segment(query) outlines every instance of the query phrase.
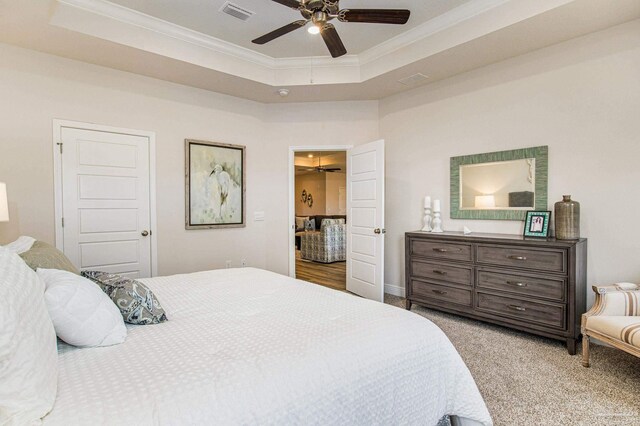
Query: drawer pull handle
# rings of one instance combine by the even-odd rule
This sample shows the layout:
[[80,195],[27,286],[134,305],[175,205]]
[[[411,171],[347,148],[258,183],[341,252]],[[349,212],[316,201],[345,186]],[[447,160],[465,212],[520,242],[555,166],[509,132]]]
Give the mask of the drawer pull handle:
[[525,256],[509,255],[508,258],[514,260],[519,260],[523,261],[527,260],[527,257]]
[[447,275],[447,272],[439,270],[433,270],[433,273],[440,275]]
[[520,306],[514,305],[508,305],[509,308],[517,311],[522,312],[526,311],[526,308]]
[[443,295],[447,294],[447,292],[446,291],[438,290],[432,290],[432,292],[436,294]]
[[458,249],[453,250],[442,248],[433,248],[433,251],[441,253],[446,253],[452,251],[458,252],[462,250],[458,248]]
[[516,281],[507,281],[507,284],[512,285],[519,287],[527,287],[527,283],[520,282]]

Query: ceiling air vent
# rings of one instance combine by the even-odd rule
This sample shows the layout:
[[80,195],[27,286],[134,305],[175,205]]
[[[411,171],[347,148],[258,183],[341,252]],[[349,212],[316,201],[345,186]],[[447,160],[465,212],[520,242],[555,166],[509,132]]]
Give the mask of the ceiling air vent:
[[227,1],[221,8],[220,11],[231,16],[246,22],[250,17],[254,15],[255,13],[232,3]]
[[415,85],[423,82],[429,79],[430,78],[426,75],[421,73],[417,73],[408,77],[398,80],[400,84],[409,85]]

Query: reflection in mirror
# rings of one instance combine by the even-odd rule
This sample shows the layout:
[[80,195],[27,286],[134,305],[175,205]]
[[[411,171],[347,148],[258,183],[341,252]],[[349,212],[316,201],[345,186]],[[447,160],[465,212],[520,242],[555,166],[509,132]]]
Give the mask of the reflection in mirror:
[[504,161],[476,164],[464,164],[459,166],[460,186],[460,208],[465,210],[472,209],[531,210],[535,205],[535,158],[527,158],[508,161]]
[[547,210],[548,150],[547,146],[534,147],[453,157],[450,160],[450,217],[454,219],[522,220],[528,210]]

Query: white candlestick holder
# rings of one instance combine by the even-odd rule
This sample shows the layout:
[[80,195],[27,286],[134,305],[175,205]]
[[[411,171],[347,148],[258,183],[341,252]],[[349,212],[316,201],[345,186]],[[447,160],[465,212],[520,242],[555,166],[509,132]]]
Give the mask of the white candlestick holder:
[[442,222],[441,217],[440,219],[441,214],[438,210],[434,212],[433,225],[433,229],[430,231],[433,233],[440,233],[444,232],[442,228]]
[[423,225],[422,231],[431,232],[432,230],[432,225],[431,227],[432,221],[431,210],[429,207],[425,207],[424,210],[424,227]]

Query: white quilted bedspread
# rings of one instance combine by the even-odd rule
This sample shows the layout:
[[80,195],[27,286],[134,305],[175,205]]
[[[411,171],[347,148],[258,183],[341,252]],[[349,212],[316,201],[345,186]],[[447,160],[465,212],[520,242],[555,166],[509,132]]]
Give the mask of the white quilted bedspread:
[[79,349],[60,343],[58,396],[53,410],[44,420],[44,425],[204,425],[367,425],[410,424],[433,425],[445,414],[454,415],[491,425],[490,416],[469,371],[443,332],[428,320],[399,308],[371,301],[262,270],[244,267],[141,280],[153,290],[167,312],[170,321],[158,325],[130,326],[126,343],[117,346]]

